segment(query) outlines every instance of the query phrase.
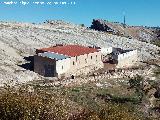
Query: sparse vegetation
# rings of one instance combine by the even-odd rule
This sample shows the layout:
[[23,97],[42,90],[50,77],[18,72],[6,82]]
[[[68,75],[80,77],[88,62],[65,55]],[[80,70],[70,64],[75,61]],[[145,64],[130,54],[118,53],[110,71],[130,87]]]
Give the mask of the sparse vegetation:
[[100,88],[96,87],[92,84],[84,84],[86,85],[79,86],[72,88],[68,88],[70,89],[66,90],[66,94],[69,98],[71,100],[79,104],[80,105],[84,106],[97,116],[98,116],[99,120],[135,120],[142,119],[141,116],[141,114],[137,112],[135,102],[136,104],[138,100],[136,99],[134,95],[128,96],[124,96],[122,93],[123,91],[117,96],[115,91],[111,92],[109,91],[114,89],[112,88]]
[[[106,80],[98,81],[99,84],[103,84],[103,87],[101,87],[97,86],[97,83],[86,83],[86,84],[67,87],[59,87],[55,88],[51,86],[41,86],[40,88],[42,89],[48,92],[51,92],[56,91],[57,94],[60,94],[74,103],[73,106],[77,104],[77,105],[87,109],[83,109],[83,112],[80,113],[75,115],[75,119],[80,119],[91,120],[91,118],[97,120],[115,120],[115,118],[121,120],[147,120],[153,120],[149,117],[153,117],[151,113],[149,116],[149,114],[150,111],[154,112],[151,107],[150,109],[145,111],[145,112],[149,113],[147,115],[144,115],[144,111],[141,110],[144,109],[144,105],[149,104],[148,93],[151,93],[153,89],[151,88],[155,88],[154,83],[149,84],[149,89],[144,89],[143,81],[143,77],[138,75],[130,79],[130,83],[131,84],[127,84],[127,82],[129,79],[125,79],[126,81],[122,82],[120,82],[113,80]],[[111,86],[106,86],[105,88],[106,82],[112,84]],[[39,87],[37,85],[36,89],[38,89]],[[154,95],[154,91],[153,94],[151,95]],[[141,88],[136,88],[139,87]],[[138,89],[140,90],[135,90]]]
[[6,89],[1,90],[0,99],[0,119],[3,120],[46,120],[50,119],[50,120],[54,119],[59,120],[66,120],[68,117],[67,113],[68,109],[67,103],[69,103],[65,99],[57,95],[56,95],[42,91],[35,92],[31,93],[29,92],[25,89],[19,88],[21,89],[16,90],[16,88],[8,87],[4,88]]
[[157,67],[154,71],[155,76],[158,77],[160,74],[160,67]]
[[151,43],[157,46],[160,47],[160,40],[156,40]]
[[1,94],[0,95],[0,119],[7,120],[11,119],[20,120],[49,120],[47,119],[54,120],[52,119],[61,120],[100,120],[137,120],[141,119],[140,114],[135,111],[135,107],[132,104],[128,103],[117,103],[113,101],[104,101],[96,96],[100,91],[96,93],[97,92],[95,92],[97,88],[93,87],[93,88],[89,87],[83,88],[84,87],[77,88],[77,87],[66,89],[61,89],[56,92],[52,92],[45,89],[46,90],[40,90],[36,89],[35,91],[30,92],[27,90],[28,88],[23,86],[23,87],[18,88],[10,87],[6,87],[0,90]]
[[138,97],[141,102],[144,96],[144,92],[143,87],[144,89],[144,83],[143,85],[144,81],[143,83],[143,77],[139,75],[138,75],[134,77],[129,80],[129,83],[130,87],[128,88],[133,89],[134,89],[136,94],[137,94]]

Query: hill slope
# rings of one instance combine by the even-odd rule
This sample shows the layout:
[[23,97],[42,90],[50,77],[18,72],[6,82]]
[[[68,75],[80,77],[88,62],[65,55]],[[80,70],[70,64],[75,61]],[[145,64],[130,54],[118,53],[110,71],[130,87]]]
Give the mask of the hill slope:
[[140,60],[157,59],[159,58],[158,51],[160,48],[154,45],[144,42],[139,41],[135,39],[130,39],[110,34],[104,32],[100,32],[76,25],[69,23],[68,23],[61,21],[48,21],[47,23],[39,24],[20,23],[16,23],[0,22],[0,84],[12,81],[16,82],[16,81],[20,82],[29,81],[40,78],[37,74],[28,70],[22,69],[24,68],[17,66],[26,62],[24,58],[26,56],[34,55],[35,53],[35,49],[38,48],[52,46],[53,44],[60,43],[71,44],[94,45],[102,47],[105,46],[119,47],[125,49],[138,49],[139,53],[139,56]]

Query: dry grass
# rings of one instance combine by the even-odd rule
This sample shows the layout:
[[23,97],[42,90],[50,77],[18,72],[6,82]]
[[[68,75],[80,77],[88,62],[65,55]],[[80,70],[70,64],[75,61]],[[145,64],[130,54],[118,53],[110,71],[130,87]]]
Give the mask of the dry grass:
[[[105,101],[104,99],[97,97],[97,94],[101,94],[106,95],[109,91],[106,90],[108,89],[101,89],[96,87],[91,84],[90,85],[86,84],[88,85],[76,86],[78,87],[65,88],[61,88],[55,91],[53,88],[49,90],[40,88],[42,89],[35,88],[37,89],[31,92],[29,92],[27,87],[25,86],[19,88],[11,87],[6,87],[0,90],[0,120],[138,120],[142,119],[142,118],[135,108],[135,105],[132,104],[131,101],[126,103],[120,103],[113,101]],[[122,99],[126,96],[122,95],[120,99]],[[117,97],[113,95],[115,99],[120,97]]]
[[[99,88],[91,84],[86,84],[84,85],[70,88],[66,90],[65,88],[66,93],[70,99],[71,100],[77,103],[82,106],[84,106],[88,109],[90,110],[97,115],[100,120],[134,120],[143,119],[139,116],[141,116],[136,110],[136,105],[134,105],[136,101],[136,100],[133,95],[133,94],[129,96],[122,94],[123,92],[122,90],[120,95],[119,93],[119,96],[115,96],[118,94],[114,91],[113,91],[112,92],[110,87],[108,91],[108,88]],[[112,97],[112,99],[111,100],[107,100],[107,95],[111,95]],[[117,92],[120,93],[120,90]],[[113,88],[111,89],[113,90]]]
[[34,92],[28,92],[26,89],[22,88],[18,89],[14,88],[8,87],[2,90],[1,89],[0,100],[0,119],[3,120],[55,120],[53,119],[60,120],[64,120],[68,119],[71,115],[69,113],[72,108],[72,103],[58,94],[53,94],[42,91]]

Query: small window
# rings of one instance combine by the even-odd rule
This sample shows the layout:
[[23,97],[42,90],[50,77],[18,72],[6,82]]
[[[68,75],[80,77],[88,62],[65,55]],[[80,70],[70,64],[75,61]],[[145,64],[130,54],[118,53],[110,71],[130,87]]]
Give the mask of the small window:
[[91,58],[92,60],[92,55]]
[[78,58],[76,55],[76,63],[78,59]]
[[73,60],[73,65],[75,65],[75,62]]
[[87,63],[87,59],[85,59],[85,63]]
[[63,71],[63,67],[62,65],[62,69]]
[[96,62],[97,60],[97,54],[96,56]]

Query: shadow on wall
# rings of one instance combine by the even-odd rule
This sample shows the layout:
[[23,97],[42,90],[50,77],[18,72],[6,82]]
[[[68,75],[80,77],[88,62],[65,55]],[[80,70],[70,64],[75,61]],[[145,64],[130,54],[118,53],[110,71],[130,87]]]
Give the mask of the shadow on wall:
[[34,56],[30,56],[28,57],[24,57],[25,60],[29,62],[21,65],[17,65],[27,70],[34,71]]

